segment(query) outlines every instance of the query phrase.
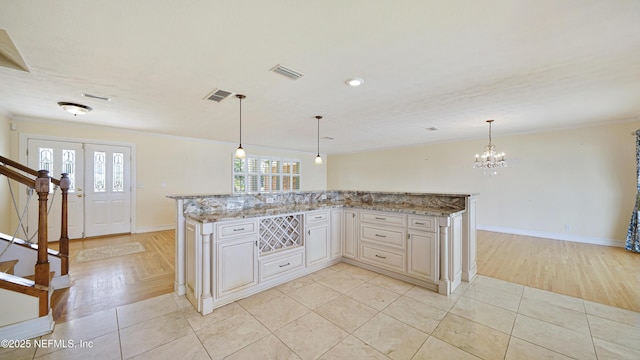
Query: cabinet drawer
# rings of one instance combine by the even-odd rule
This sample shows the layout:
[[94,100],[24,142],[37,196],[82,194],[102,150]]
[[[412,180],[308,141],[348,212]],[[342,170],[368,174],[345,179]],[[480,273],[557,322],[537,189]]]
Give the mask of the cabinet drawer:
[[437,228],[437,221],[436,217],[432,216],[409,216],[408,218],[409,224],[409,228],[420,230],[424,231],[435,232]]
[[403,273],[405,272],[405,257],[404,252],[395,252],[391,250],[384,250],[379,248],[371,247],[367,245],[361,245],[361,261],[369,263],[376,266]]
[[226,222],[218,224],[218,239],[222,239],[235,236],[248,234],[252,234],[257,232],[257,223],[254,221],[245,221],[239,222],[233,221],[235,222]]
[[405,215],[389,213],[384,212],[368,211],[360,211],[361,217],[360,216],[361,221],[372,222],[385,225],[392,226],[406,226],[406,217]]
[[307,212],[305,215],[305,223],[308,224],[314,224],[324,222],[328,222],[329,218],[329,210],[326,211],[322,210],[324,211],[319,211]]
[[300,251],[285,256],[269,257],[260,259],[260,278],[262,282],[274,276],[283,274],[303,267],[304,263],[304,253]]
[[392,228],[384,229],[370,226],[366,225],[361,225],[361,239],[365,241],[377,243],[387,246],[392,246],[401,249],[405,249],[405,242],[406,232],[402,229],[398,229]]

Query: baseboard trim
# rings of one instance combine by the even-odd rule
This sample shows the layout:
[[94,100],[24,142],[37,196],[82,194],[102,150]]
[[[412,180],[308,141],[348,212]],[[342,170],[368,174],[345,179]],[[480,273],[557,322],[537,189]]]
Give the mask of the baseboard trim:
[[135,231],[135,233],[143,233],[160,231],[171,230],[175,230],[175,225],[173,224],[170,224],[166,225],[158,225],[141,227],[137,227]]
[[22,340],[29,339],[48,334],[53,331],[55,324],[52,315],[51,309],[48,314],[48,315],[14,324],[5,326],[0,328],[0,339]]
[[589,237],[559,233],[544,232],[500,227],[494,226],[484,226],[478,225],[476,230],[481,230],[495,232],[528,236],[537,237],[555,240],[569,241],[574,242],[608,246],[621,247],[625,246],[625,240],[618,240],[603,238]]

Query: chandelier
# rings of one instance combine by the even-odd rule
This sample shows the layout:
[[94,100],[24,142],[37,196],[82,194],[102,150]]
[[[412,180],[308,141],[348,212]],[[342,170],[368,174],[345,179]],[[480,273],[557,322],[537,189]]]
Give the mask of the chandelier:
[[[486,120],[487,123],[489,123],[489,144],[485,146],[484,151],[482,155],[476,154],[475,157],[475,161],[473,167],[483,169],[491,169],[502,168],[507,167],[507,163],[505,160],[505,152],[497,153],[495,149],[495,145],[492,144],[491,139],[491,127],[493,120]],[[496,174],[496,170],[492,170],[491,175]]]

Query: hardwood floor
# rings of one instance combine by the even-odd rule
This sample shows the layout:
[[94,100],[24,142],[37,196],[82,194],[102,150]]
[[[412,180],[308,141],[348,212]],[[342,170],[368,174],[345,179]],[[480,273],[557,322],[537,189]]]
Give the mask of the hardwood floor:
[[483,231],[478,231],[478,273],[484,275],[536,288],[580,298],[586,300],[635,311],[640,313],[640,254],[633,253],[621,248],[587,244]]
[[[53,318],[59,323],[86,316],[96,312],[135,302],[172,292],[174,279],[175,230],[115,236],[70,241],[70,270],[71,284],[70,288],[55,291],[52,297]],[[147,251],[132,254],[85,262],[76,262],[76,256],[79,250],[119,244],[139,241]],[[52,243],[51,247],[55,249],[57,243]]]
[[[640,312],[640,255],[618,248],[482,231],[478,231],[478,273],[484,275],[532,287],[581,298],[587,300]],[[82,240],[71,240],[70,245],[70,274],[72,282],[71,288],[55,291],[52,298],[54,320],[59,323],[86,316],[99,311],[143,300],[173,291],[175,242],[173,230],[157,232],[106,237]],[[77,250],[131,242],[141,242],[147,248],[145,252],[86,262],[76,262]]]

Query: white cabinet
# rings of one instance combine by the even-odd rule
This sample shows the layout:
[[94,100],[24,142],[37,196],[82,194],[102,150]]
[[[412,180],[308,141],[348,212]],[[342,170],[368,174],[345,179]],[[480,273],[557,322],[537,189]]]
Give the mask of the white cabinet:
[[252,287],[258,283],[258,229],[257,221],[253,220],[240,220],[236,221],[222,222],[216,224],[217,232],[217,236],[215,240],[215,290],[216,288],[215,299],[217,300],[245,289]]
[[359,260],[366,263],[379,267],[404,274],[406,263],[406,215],[374,211],[360,211],[360,249]]
[[258,281],[257,252],[257,235],[247,237],[242,237],[236,240],[221,241],[217,243],[217,265],[216,269],[217,277],[217,297],[221,298],[236,292],[255,285]]
[[305,239],[306,263],[307,267],[325,262],[330,260],[329,217],[329,210],[320,210],[305,213],[305,226],[306,224]]
[[353,259],[357,259],[358,255],[357,251],[358,247],[358,217],[357,210],[353,209],[345,209],[343,212],[343,226],[342,239],[343,245],[342,251],[343,257]]
[[330,258],[333,259],[340,258],[342,255],[342,239],[344,230],[343,221],[344,214],[343,210],[332,209],[330,212],[331,219],[330,226],[331,233],[330,238]]
[[199,309],[199,298],[201,294],[201,265],[200,258],[196,255],[201,251],[197,249],[199,243],[198,240],[198,224],[190,221],[185,224],[185,245],[186,259],[185,274],[186,288],[185,293],[186,297],[196,309]]
[[417,231],[410,230],[407,249],[407,275],[437,284],[439,276],[438,265],[438,239],[436,233]]

